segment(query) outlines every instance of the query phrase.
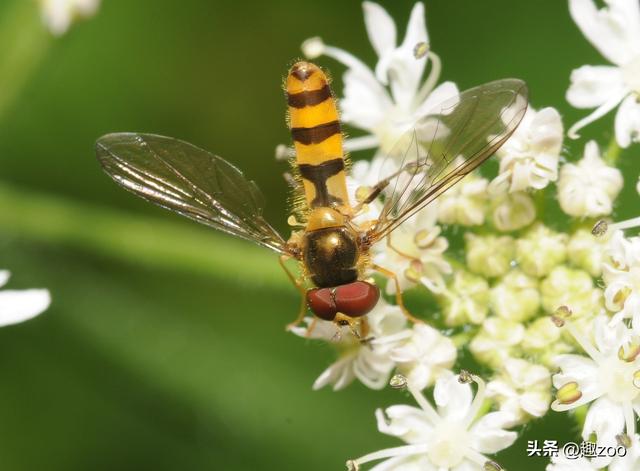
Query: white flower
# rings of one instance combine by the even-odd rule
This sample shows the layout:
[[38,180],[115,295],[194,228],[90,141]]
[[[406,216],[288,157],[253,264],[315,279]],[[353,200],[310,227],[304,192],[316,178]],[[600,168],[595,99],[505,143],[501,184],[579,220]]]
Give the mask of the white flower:
[[500,231],[512,231],[524,228],[535,220],[536,213],[535,206],[531,197],[526,192],[518,192],[516,193],[509,193],[492,198],[492,221],[495,227]]
[[[324,44],[320,38],[311,38],[303,44],[302,49],[306,56],[312,59],[322,54],[331,57],[348,66],[343,78],[344,86],[344,97],[340,100],[341,118],[344,122],[368,132],[366,136],[346,140],[345,149],[352,150],[380,147],[387,154],[404,133],[413,127],[417,120],[427,115],[445,100],[457,96],[457,87],[451,82],[446,82],[436,87],[441,68],[440,59],[429,49],[427,32],[424,17],[424,5],[420,2],[416,3],[412,11],[403,42],[397,47],[396,40],[397,33],[394,21],[379,4],[364,1],[363,6],[366,29],[372,45],[378,56],[378,62],[374,72],[360,60],[344,50]],[[422,77],[429,58],[431,62],[431,70],[426,80],[422,83]]]
[[549,182],[557,180],[557,171],[563,137],[563,128],[561,119],[557,110],[549,107],[537,111],[529,107],[516,131],[497,152],[500,162],[499,175],[491,182],[490,191],[495,194],[503,193],[507,191],[512,193],[521,191],[531,188],[539,190],[547,186]]
[[[622,322],[612,327],[605,316],[600,316],[595,319],[593,326],[595,345],[574,328],[570,320],[564,320],[564,326],[581,346],[589,357],[571,354],[557,356],[554,363],[561,368],[561,372],[553,376],[553,383],[557,390],[556,399],[550,407],[556,411],[565,411],[590,403],[582,432],[583,439],[587,441],[592,433],[596,433],[598,446],[617,446],[617,436],[623,432],[630,436],[635,435],[636,419],[634,409],[640,408],[640,390],[637,385],[640,374],[640,346],[630,330]],[[607,465],[610,459],[595,458],[595,463],[600,467]]]
[[626,453],[623,457],[619,453],[609,465],[608,470],[611,471],[635,471],[640,469],[640,436],[637,434],[630,438],[630,442],[631,446],[626,449]]
[[498,317],[490,317],[484,321],[482,328],[470,343],[469,348],[476,359],[481,362],[487,364],[495,369],[501,369],[506,359],[513,356],[521,342],[523,341],[525,332],[525,327],[520,323]]
[[571,73],[571,85],[567,92],[567,101],[577,108],[597,108],[591,114],[574,124],[568,131],[569,137],[576,138],[579,129],[603,116],[621,103],[615,118],[615,128],[616,140],[621,147],[628,147],[630,143],[638,140],[640,135],[640,103],[636,100],[640,94],[640,7],[637,0],[608,0],[605,7],[598,10],[593,0],[569,0],[570,14],[584,35],[613,66],[582,66]]
[[554,358],[559,354],[568,353],[575,349],[566,342],[561,339],[562,334],[561,330],[556,327],[549,316],[545,316],[536,319],[528,325],[521,344],[521,348],[527,356],[533,358],[539,363],[552,367]]
[[502,318],[517,322],[522,322],[531,318],[538,312],[540,305],[540,297],[538,280],[525,274],[521,270],[515,269],[505,275],[491,290],[490,301],[492,311]]
[[438,219],[441,224],[459,224],[465,226],[475,226],[484,224],[488,196],[487,189],[488,181],[475,174],[471,173],[446,192],[439,198],[438,213]]
[[489,298],[490,294],[488,282],[483,278],[461,269],[455,271],[452,282],[438,299],[442,307],[443,314],[446,325],[451,326],[458,326],[468,324],[481,324],[485,319],[489,310]]
[[[441,231],[440,227],[435,224],[437,213],[437,204],[432,203],[407,220],[397,229],[387,237],[387,245],[378,244],[380,252],[373,257],[377,264],[393,271],[398,275],[400,287],[402,291],[419,283],[436,293],[442,292],[445,288],[444,275],[450,274],[452,270],[450,264],[444,257],[444,253],[448,247],[448,240],[440,235]],[[389,281],[386,289],[388,294],[393,294],[396,290],[395,284]]]
[[605,259],[605,252],[607,247],[608,237],[596,237],[589,231],[585,229],[578,229],[571,237],[567,246],[567,253],[569,261],[576,266],[585,270],[593,277],[599,277],[602,273],[602,266]]
[[611,214],[613,207],[613,202],[622,188],[623,184],[622,174],[617,168],[606,165],[602,159],[596,141],[590,141],[586,144],[583,158],[575,164],[567,163],[562,167],[558,184],[558,197],[560,205],[564,212],[571,216],[578,217],[594,217]]
[[603,267],[603,276],[606,286],[604,294],[606,308],[617,313],[613,318],[613,322],[618,322],[625,318],[634,318],[634,328],[640,329],[640,237],[625,238],[622,231],[615,231],[611,236],[607,253],[610,260]]
[[549,314],[553,313],[561,306],[568,306],[576,316],[599,314],[603,307],[602,298],[602,293],[600,289],[594,287],[593,280],[589,274],[581,270],[572,269],[562,265],[553,269],[551,273],[543,280],[540,286],[540,292],[542,296],[542,306]]
[[465,249],[467,266],[473,272],[488,278],[505,275],[510,268],[515,256],[515,242],[513,238],[509,236],[484,235],[482,236],[468,232],[464,234],[465,242]]
[[100,0],[40,0],[41,13],[44,21],[52,34],[59,36],[65,33],[76,19],[81,18],[87,18],[95,14],[100,4]]
[[504,370],[493,380],[487,384],[487,396],[496,400],[500,406],[500,410],[510,413],[514,418],[513,425],[524,423],[532,417],[541,417],[547,412],[551,398],[551,377],[548,369],[540,365],[533,364],[521,359],[509,358],[504,362]]
[[366,386],[373,389],[382,389],[386,384],[391,373],[395,367],[395,363],[390,357],[390,350],[398,341],[410,338],[413,334],[411,330],[406,329],[406,319],[400,308],[389,304],[381,299],[376,306],[366,317],[369,330],[369,335],[364,339],[358,339],[345,327],[338,330],[335,323],[308,317],[305,320],[307,327],[295,327],[290,330],[299,337],[324,340],[334,344],[339,352],[339,358],[317,378],[313,385],[313,389],[317,390],[331,383],[335,391],[345,388],[356,378]]
[[532,276],[539,277],[547,275],[556,266],[564,262],[566,258],[566,245],[568,241],[567,234],[555,232],[541,223],[538,223],[527,231],[525,235],[516,241],[516,260],[525,273]]
[[[435,409],[420,391],[407,381],[407,386],[421,408],[403,405],[392,406],[383,411],[377,410],[378,427],[381,432],[401,438],[409,445],[377,451],[347,463],[349,469],[356,470],[361,464],[380,459],[391,458],[374,467],[371,471],[407,471],[411,470],[434,471],[479,471],[490,461],[484,454],[492,454],[510,446],[517,438],[516,432],[505,430],[512,418],[507,412],[493,412],[478,417],[485,395],[485,384],[480,378],[464,373],[459,377],[450,373],[439,377],[434,390]],[[470,376],[479,386],[474,398],[470,385],[465,382]]]
[[[639,437],[637,434],[630,439],[631,447],[622,450],[622,445],[617,446],[616,455],[607,467],[608,471],[635,471],[640,469],[640,448]],[[547,466],[546,471],[601,471],[601,468],[595,460],[590,460],[584,457],[568,457],[561,452],[550,460],[553,462]]]
[[[0,327],[23,322],[28,320],[40,314],[50,306],[50,295],[47,289],[9,290],[0,290]],[[10,278],[10,273],[5,270],[0,270],[0,287],[4,286]]]
[[441,375],[452,367],[457,357],[457,350],[453,342],[450,338],[443,335],[437,330],[425,324],[414,324],[413,329],[413,337],[390,350],[390,357],[398,366],[398,371],[406,376],[415,387],[421,390],[431,385]]
[[[350,200],[354,205],[362,201],[371,194],[372,188],[378,181],[382,179],[383,169],[387,169],[391,164],[395,170],[393,162],[380,155],[375,157],[372,161],[364,160],[360,160],[353,163],[347,179],[347,190],[349,194]],[[352,221],[357,224],[361,224],[376,220],[379,216],[383,205],[379,198],[362,208],[359,214]],[[390,170],[386,175],[391,174],[394,170]]]

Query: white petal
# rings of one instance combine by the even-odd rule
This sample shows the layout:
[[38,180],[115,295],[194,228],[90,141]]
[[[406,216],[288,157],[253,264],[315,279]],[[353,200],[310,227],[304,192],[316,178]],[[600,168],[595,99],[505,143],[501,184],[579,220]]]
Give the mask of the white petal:
[[[591,359],[583,356],[572,354],[564,354],[553,357],[553,363],[561,369],[563,373],[569,375],[576,380],[580,381],[594,378],[597,374],[598,368],[597,364]],[[553,383],[556,388],[560,388],[564,383],[556,379],[560,374],[556,374],[553,378]]]
[[402,405],[396,405],[387,408],[384,413],[379,408],[376,413],[378,428],[380,432],[402,438],[406,442],[412,444],[423,443],[429,439],[432,430],[432,426],[427,419],[425,412],[421,409],[412,406]]
[[630,94],[623,101],[616,115],[615,122],[615,129],[616,139],[619,145],[624,148],[628,147],[631,143],[640,141],[640,104],[637,96]]
[[353,371],[357,378],[366,386],[372,389],[378,390],[382,389],[387,385],[389,376],[395,365],[393,362],[389,360],[386,356],[377,354],[366,347],[361,347],[357,356],[353,364]]
[[570,80],[571,84],[567,92],[566,97],[567,101],[576,108],[594,108],[600,106],[614,96],[618,95],[626,89],[624,82],[621,69],[613,66],[594,66],[586,65],[572,71]]
[[426,62],[426,57],[417,59],[414,54],[414,49],[417,44],[422,42],[427,43],[428,39],[425,22],[424,13],[424,6],[421,2],[417,2],[412,10],[405,37],[401,46],[393,53],[393,57],[389,59],[387,68],[392,75],[390,83],[395,102],[403,109],[408,109],[411,105],[425,68]]
[[5,290],[0,292],[0,326],[4,326],[23,322],[36,316],[46,310],[50,304],[51,300],[49,291],[45,289],[32,289],[28,290]]
[[561,117],[558,111],[554,108],[550,107],[546,107],[538,111],[535,116],[530,125],[531,141],[532,150],[536,153],[545,154],[557,154],[561,151],[563,135],[563,127]]
[[7,270],[0,270],[0,287],[4,286],[8,281],[10,277],[10,272]]
[[422,104],[420,104],[415,113],[415,117],[418,119],[432,112],[437,111],[440,105],[449,100],[456,98],[459,94],[459,90],[457,86],[454,82],[448,81],[440,84],[430,93]]
[[365,1],[363,5],[365,24],[370,41],[379,58],[396,47],[396,27],[394,21],[384,8],[376,3]]
[[465,417],[470,408],[473,396],[470,385],[460,383],[457,376],[452,374],[444,374],[437,379],[434,391],[434,399],[440,412],[441,417],[446,420],[457,420]]
[[541,392],[529,392],[524,394],[520,400],[520,404],[523,410],[529,414],[535,417],[540,417],[544,415],[549,408],[550,401],[549,400],[549,396]]
[[607,444],[615,446],[616,440],[616,436],[624,431],[625,423],[624,416],[621,405],[617,404],[602,396],[592,404],[587,413],[582,433],[583,440],[587,440],[592,433],[597,433],[598,444]]
[[313,390],[318,390],[329,384],[334,384],[334,390],[338,390],[344,388],[353,380],[354,376],[352,370],[353,355],[347,355],[329,366],[316,380],[313,385]]
[[343,76],[344,88],[344,98],[339,102],[342,113],[342,117],[343,121],[361,129],[373,132],[378,128],[385,119],[386,115],[393,105],[385,89],[381,87],[377,81],[372,82],[363,72],[355,69],[348,69]]
[[572,139],[576,139],[580,137],[578,131],[587,125],[604,116],[617,106],[626,96],[626,92],[624,91],[617,95],[613,95],[610,99],[598,107],[594,111],[571,126],[567,132],[567,135]]
[[[621,65],[630,61],[638,51],[638,46],[633,43],[638,40],[638,30],[640,30],[640,23],[638,19],[638,6],[635,0],[612,1],[608,2],[608,7],[598,10],[593,0],[569,0],[569,7],[571,15],[585,36],[602,55],[614,64]],[[620,5],[629,5],[621,9]],[[634,8],[632,3],[636,4]]]
[[493,412],[484,416],[472,427],[471,431],[473,435],[473,448],[479,452],[492,454],[510,446],[517,438],[517,432],[504,430],[504,428],[513,422],[513,418],[510,414],[503,412]]

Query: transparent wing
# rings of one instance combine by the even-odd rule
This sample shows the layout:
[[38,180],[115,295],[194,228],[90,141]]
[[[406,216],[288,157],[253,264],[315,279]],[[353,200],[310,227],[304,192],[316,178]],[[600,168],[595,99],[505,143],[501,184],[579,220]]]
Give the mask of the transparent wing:
[[485,84],[465,91],[436,107],[433,112],[418,121],[414,127],[401,138],[388,157],[394,164],[381,166],[388,172],[374,188],[368,201],[381,194],[384,199],[384,206],[372,234],[373,241],[381,239],[452,186],[491,156],[513,133],[522,119],[527,109],[527,86],[522,80],[506,79]]
[[112,133],[99,138],[96,144],[97,157],[105,172],[127,190],[153,203],[224,232],[246,239],[281,253],[285,252],[283,238],[263,219],[264,197],[254,182],[246,179],[241,171],[221,158],[183,141],[158,135],[131,133]]

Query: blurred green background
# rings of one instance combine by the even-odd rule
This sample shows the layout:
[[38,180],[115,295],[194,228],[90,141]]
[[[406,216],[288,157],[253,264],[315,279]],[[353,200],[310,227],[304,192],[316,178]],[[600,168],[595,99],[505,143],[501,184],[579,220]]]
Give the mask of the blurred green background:
[[[12,288],[48,287],[54,299],[50,310],[34,321],[0,330],[0,468],[4,470],[340,470],[347,458],[400,443],[376,431],[374,408],[411,400],[394,391],[373,392],[356,383],[343,392],[311,391],[312,380],[333,360],[331,349],[284,333],[284,325],[294,318],[299,297],[280,271],[275,254],[212,232],[147,204],[118,188],[102,173],[93,155],[95,138],[110,131],[146,131],[178,137],[211,150],[237,164],[259,183],[269,201],[267,217],[281,230],[286,231],[286,188],[282,178],[286,165],[273,159],[275,145],[289,141],[281,83],[289,65],[300,56],[299,45],[305,38],[320,34],[328,44],[340,46],[373,64],[375,59],[364,29],[360,1],[313,1],[105,0],[96,17],[75,25],[65,37],[54,38],[43,29],[35,1],[1,0],[0,13],[0,267],[13,270]],[[461,88],[512,75],[528,81],[533,105],[559,107],[567,127],[586,113],[571,109],[564,100],[570,71],[579,65],[605,63],[571,22],[565,1],[437,0],[425,2],[431,45],[444,61],[443,79],[455,80]],[[527,439],[576,439],[574,424],[567,416],[550,412],[544,423],[534,422],[511,449],[497,457],[502,466],[514,470],[542,470],[546,460],[526,458]],[[618,215],[633,215],[638,164],[628,164],[627,152],[621,160],[628,179]],[[384,1],[403,33],[413,1]],[[585,131],[608,142],[613,121],[610,117]],[[342,67],[322,58],[318,62],[332,70],[339,95]],[[567,154],[576,158],[585,141],[567,144]]]

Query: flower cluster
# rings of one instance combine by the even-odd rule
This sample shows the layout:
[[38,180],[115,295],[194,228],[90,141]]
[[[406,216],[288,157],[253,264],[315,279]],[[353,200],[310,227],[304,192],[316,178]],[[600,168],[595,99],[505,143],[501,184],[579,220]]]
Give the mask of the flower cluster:
[[[417,314],[428,322],[409,324],[400,307],[382,299],[356,336],[331,324],[307,319],[307,327],[294,330],[298,335],[325,340],[337,346],[338,360],[316,380],[315,389],[330,384],[338,390],[355,379],[376,390],[389,384],[408,388],[421,408],[399,405],[376,413],[379,431],[402,439],[407,445],[372,453],[347,463],[351,470],[373,460],[385,459],[375,470],[500,470],[500,466],[487,456],[512,445],[523,425],[552,411],[562,412],[584,406],[586,411],[580,424],[583,439],[610,446],[623,442],[628,449],[627,457],[569,460],[563,456],[554,457],[547,470],[591,469],[636,470],[640,453],[636,424],[640,408],[640,237],[627,237],[623,230],[640,225],[640,219],[615,223],[601,221],[591,230],[598,218],[610,217],[625,180],[616,165],[621,150],[640,136],[640,4],[635,0],[607,0],[599,11],[592,0],[569,0],[571,15],[587,39],[615,66],[584,66],[573,72],[567,98],[574,107],[598,109],[568,130],[568,136],[620,104],[615,123],[615,140],[607,146],[594,140],[587,142],[580,158],[564,154],[565,129],[559,111],[552,107],[529,108],[518,127],[496,154],[500,166],[494,176],[475,169],[444,194],[411,217],[372,250],[373,262],[397,274],[398,284],[387,280],[386,294],[411,292],[429,301]],[[360,200],[377,181],[385,165],[399,169],[417,123],[424,125],[440,101],[460,96],[455,83],[438,83],[442,63],[430,45],[421,2],[412,9],[404,40],[398,45],[395,23],[381,6],[367,1],[363,5],[366,30],[379,61],[372,69],[354,56],[315,37],[303,42],[303,52],[310,58],[326,56],[346,66],[341,110],[343,121],[367,134],[346,140],[349,151],[376,149],[371,160],[356,160],[348,183],[355,202]],[[471,373],[452,374],[463,366],[466,351],[491,372],[487,383]],[[389,195],[384,192],[363,211],[364,220],[377,218]],[[546,219],[549,206],[564,217],[562,222]],[[425,398],[422,390],[432,387],[435,407]],[[448,129],[430,129],[435,142]],[[478,384],[474,399],[469,382]]]

